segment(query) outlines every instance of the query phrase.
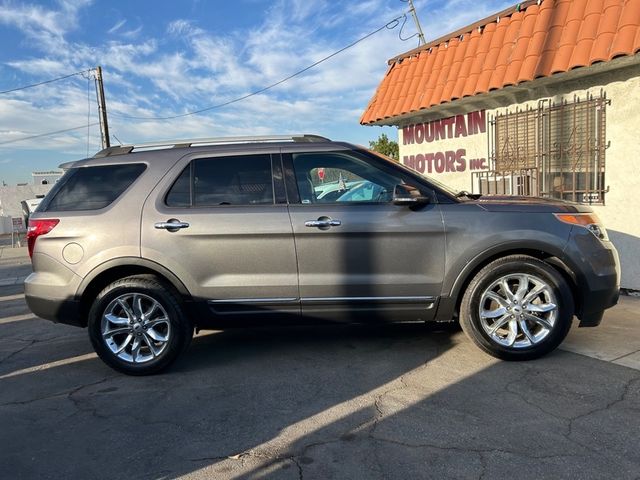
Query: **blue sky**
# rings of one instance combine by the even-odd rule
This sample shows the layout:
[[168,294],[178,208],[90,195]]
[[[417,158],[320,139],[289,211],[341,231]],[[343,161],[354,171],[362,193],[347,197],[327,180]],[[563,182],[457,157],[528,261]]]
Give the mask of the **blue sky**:
[[[388,58],[418,46],[416,37],[404,41],[399,38],[400,27],[385,29],[303,74],[259,95],[206,113],[169,120],[130,119],[126,116],[163,117],[197,110],[238,98],[281,80],[366,35],[407,11],[408,5],[402,0],[237,0],[233,1],[67,0],[33,2],[0,0],[0,92],[102,65],[112,143],[136,143],[157,140],[255,134],[314,133],[366,145],[383,131],[395,139],[395,129],[359,126],[358,120],[386,70]],[[98,121],[93,80],[79,76],[28,89],[0,95],[0,183],[31,182],[31,171],[54,169],[59,163],[91,155],[101,148],[98,126],[85,127]],[[414,0],[427,40],[433,39],[493,13],[514,3],[498,0]],[[86,128],[30,140],[18,141],[24,137],[82,126]],[[416,32],[410,15],[402,32],[403,39]]]

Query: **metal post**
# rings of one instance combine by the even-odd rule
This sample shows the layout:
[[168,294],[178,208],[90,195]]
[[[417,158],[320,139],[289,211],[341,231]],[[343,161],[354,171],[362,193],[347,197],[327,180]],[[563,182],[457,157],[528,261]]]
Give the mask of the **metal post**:
[[424,35],[412,0],[407,0],[409,1],[410,9],[410,13],[411,13],[416,25],[418,32],[419,41],[419,45],[425,45],[426,43],[425,37]]
[[108,126],[106,106],[105,100],[101,66],[96,66],[96,90],[99,110],[99,114],[101,133],[102,149],[110,147],[110,142]]

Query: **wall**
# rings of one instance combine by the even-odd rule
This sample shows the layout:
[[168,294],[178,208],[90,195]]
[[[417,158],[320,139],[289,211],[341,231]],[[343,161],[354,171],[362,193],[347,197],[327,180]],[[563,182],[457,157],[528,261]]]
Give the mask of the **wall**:
[[[610,145],[606,152],[605,184],[610,187],[604,206],[592,206],[606,226],[612,241],[620,253],[622,268],[622,287],[640,289],[640,197],[640,176],[636,162],[638,147],[637,139],[640,120],[640,56],[591,68],[592,74],[584,74],[591,69],[581,69],[579,73],[559,75],[555,78],[531,82],[530,88],[513,88],[487,95],[485,99],[465,100],[458,109],[442,110],[435,109],[426,115],[402,118],[399,130],[400,161],[406,164],[413,162],[416,169],[418,155],[426,156],[435,152],[465,152],[466,166],[455,171],[429,172],[424,167],[424,174],[433,177],[458,190],[472,190],[472,177],[471,172],[478,169],[480,163],[473,164],[470,159],[488,158],[488,126],[485,131],[463,136],[454,134],[443,139],[405,145],[405,128],[411,124],[416,124],[459,115],[465,116],[468,112],[485,110],[487,120],[498,113],[513,111],[517,107],[536,106],[539,100],[548,99],[558,102],[564,98],[571,102],[576,95],[583,100],[589,93],[597,97],[602,89],[611,102],[606,111],[606,138]],[[612,70],[611,65],[623,65]]]
[[[22,217],[23,215],[21,204],[22,200],[34,198],[38,195],[44,195],[54,186],[51,184],[47,185],[32,185],[10,186],[0,186],[0,216],[7,217]],[[0,234],[11,233],[11,219],[0,222]]]
[[46,181],[47,184],[53,184],[58,181],[61,177],[63,173],[62,171],[58,172],[32,172],[32,180],[33,178],[32,184],[39,185],[43,184],[43,181]]

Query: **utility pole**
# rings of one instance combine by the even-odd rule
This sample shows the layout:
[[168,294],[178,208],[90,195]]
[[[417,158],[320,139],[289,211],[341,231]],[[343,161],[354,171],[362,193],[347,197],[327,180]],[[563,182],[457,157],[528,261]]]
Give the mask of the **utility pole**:
[[102,149],[110,147],[110,140],[108,126],[106,106],[105,100],[101,66],[96,66],[96,92],[98,103],[102,145]]
[[411,13],[416,25],[417,31],[418,29],[419,44],[420,46],[426,44],[425,36],[424,35],[414,6],[413,4],[413,0],[408,0],[410,7],[410,13]]

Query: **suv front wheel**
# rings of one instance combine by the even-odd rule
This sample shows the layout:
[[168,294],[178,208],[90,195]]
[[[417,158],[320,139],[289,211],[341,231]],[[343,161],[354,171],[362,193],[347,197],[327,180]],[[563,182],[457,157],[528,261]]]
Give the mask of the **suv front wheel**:
[[460,322],[463,330],[471,340],[483,350],[493,356],[505,360],[528,360],[537,358],[553,350],[564,340],[570,329],[574,311],[573,297],[567,282],[553,267],[538,259],[522,255],[513,255],[498,259],[481,269],[469,284],[461,302],[460,313]]
[[179,296],[153,276],[135,276],[121,279],[114,282],[101,291],[94,301],[89,313],[88,324],[89,337],[96,352],[103,361],[116,370],[131,375],[145,375],[157,373],[171,364],[189,344],[194,329],[182,310]]

